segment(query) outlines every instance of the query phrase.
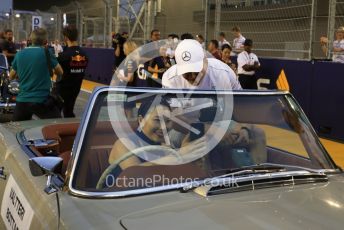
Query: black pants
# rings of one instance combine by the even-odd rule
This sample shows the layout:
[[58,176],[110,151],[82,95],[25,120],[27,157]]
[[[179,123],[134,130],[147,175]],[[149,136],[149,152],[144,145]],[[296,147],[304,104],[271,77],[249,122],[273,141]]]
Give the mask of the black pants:
[[80,91],[81,85],[81,83],[76,85],[72,87],[65,87],[62,85],[57,85],[57,89],[60,95],[64,100],[63,113],[64,117],[67,118],[75,117],[75,115],[73,111],[77,97]]
[[249,75],[239,74],[239,81],[243,89],[253,89],[257,90],[258,89],[257,84],[257,79],[255,75]]
[[61,118],[61,115],[59,110],[55,107],[49,108],[45,105],[42,103],[21,102],[16,102],[16,106],[14,111],[13,120],[16,121],[32,120],[32,115],[36,115],[37,116],[41,119],[60,118]]

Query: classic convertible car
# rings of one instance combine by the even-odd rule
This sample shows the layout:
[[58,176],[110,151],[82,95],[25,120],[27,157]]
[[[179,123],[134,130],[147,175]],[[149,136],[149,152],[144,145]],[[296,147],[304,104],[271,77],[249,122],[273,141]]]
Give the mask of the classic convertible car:
[[81,121],[64,119],[31,121],[16,123],[7,123],[0,126],[0,175],[1,229],[217,229],[342,229],[344,224],[344,180],[342,171],[333,161],[321,144],[305,115],[293,97],[288,92],[266,91],[199,91],[138,89],[103,87],[95,90],[91,96]]

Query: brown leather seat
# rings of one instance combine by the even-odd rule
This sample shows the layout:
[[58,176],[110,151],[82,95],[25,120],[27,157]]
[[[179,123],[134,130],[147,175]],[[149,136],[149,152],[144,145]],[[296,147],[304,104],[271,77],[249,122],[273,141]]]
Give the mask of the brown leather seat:
[[55,124],[46,126],[42,128],[42,133],[45,139],[49,140],[54,139],[52,140],[57,140],[59,143],[59,153],[62,153],[67,151],[71,151],[73,144],[79,125],[79,123],[68,123],[64,124]]

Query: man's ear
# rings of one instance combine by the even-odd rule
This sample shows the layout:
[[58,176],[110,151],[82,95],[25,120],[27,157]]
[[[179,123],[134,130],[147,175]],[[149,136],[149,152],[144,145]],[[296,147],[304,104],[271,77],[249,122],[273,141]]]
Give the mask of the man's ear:
[[143,125],[141,125],[143,121],[144,117],[143,119],[142,115],[139,115],[138,118],[139,128],[142,129],[143,127]]

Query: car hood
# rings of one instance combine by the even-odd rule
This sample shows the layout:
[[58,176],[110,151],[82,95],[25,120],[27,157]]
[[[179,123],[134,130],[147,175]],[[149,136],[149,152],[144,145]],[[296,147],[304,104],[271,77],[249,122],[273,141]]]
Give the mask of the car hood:
[[342,229],[344,222],[344,175],[330,176],[329,182],[280,187],[224,194],[205,198],[191,191],[184,193],[177,191],[122,198],[90,199],[81,198],[65,193],[60,193],[61,217],[61,223],[62,229],[126,229],[130,230],[145,229],[198,229],[273,229]]
[[135,212],[122,217],[120,221],[125,228],[130,230],[143,229],[210,229],[214,230],[231,229],[342,229],[344,222],[344,185],[342,176],[333,176],[332,181],[327,183],[314,184],[310,185],[300,185],[293,187],[276,188],[224,194],[206,198],[202,197],[197,197],[198,195],[192,192],[185,195],[196,196],[196,199],[186,200],[181,199],[180,201]]

